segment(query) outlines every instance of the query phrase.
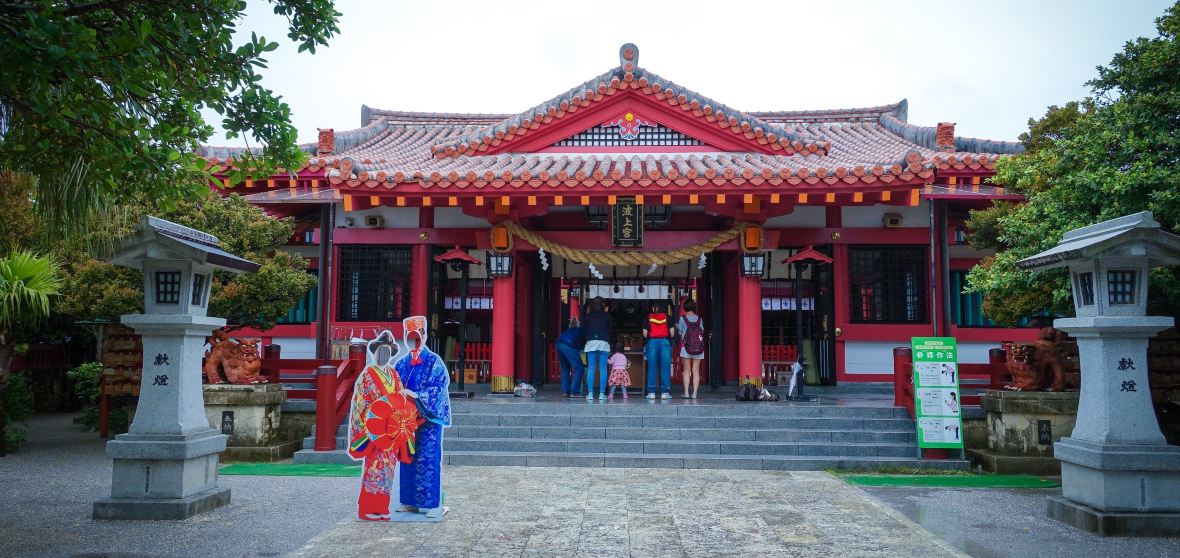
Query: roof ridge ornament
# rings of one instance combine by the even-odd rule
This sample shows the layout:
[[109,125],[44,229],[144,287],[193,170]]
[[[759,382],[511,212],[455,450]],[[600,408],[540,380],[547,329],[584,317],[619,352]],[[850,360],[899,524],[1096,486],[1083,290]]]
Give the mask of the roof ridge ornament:
[[620,62],[620,66],[625,73],[634,73],[638,68],[638,57],[639,53],[638,48],[634,43],[625,43],[620,48],[619,52]]

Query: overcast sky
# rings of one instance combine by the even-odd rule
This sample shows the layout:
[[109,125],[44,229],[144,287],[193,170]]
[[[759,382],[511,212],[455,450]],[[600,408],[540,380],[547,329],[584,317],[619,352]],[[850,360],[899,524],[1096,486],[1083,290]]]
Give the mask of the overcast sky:
[[[1043,115],[1046,107],[1086,96],[1085,82],[1131,38],[1156,35],[1154,21],[1171,3],[1165,0],[1085,1],[807,1],[562,1],[506,2],[453,0],[409,2],[338,0],[341,33],[315,55],[299,54],[286,37],[285,22],[271,13],[269,3],[253,0],[241,30],[256,31],[282,45],[270,56],[264,82],[290,104],[301,142],[314,141],[317,128],[353,129],[359,126],[361,106],[411,111],[518,113],[618,65],[618,47],[627,41],[638,44],[641,67],[740,110],[799,110],[875,106],[909,98],[909,122],[921,125],[955,121],[957,135],[1010,140],[1027,129],[1027,118]],[[209,142],[216,145],[242,145],[218,133]],[[216,126],[216,114],[205,113]]]

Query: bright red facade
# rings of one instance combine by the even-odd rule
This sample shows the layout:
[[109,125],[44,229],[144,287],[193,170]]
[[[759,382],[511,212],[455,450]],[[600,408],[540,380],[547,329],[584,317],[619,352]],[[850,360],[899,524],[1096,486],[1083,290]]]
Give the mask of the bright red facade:
[[[442,353],[459,331],[453,323],[457,276],[432,259],[457,245],[467,249],[485,264],[471,267],[468,362],[483,363],[494,390],[509,389],[515,379],[543,381],[554,374],[551,346],[565,320],[592,293],[615,300],[620,313],[659,293],[676,302],[688,295],[699,300],[711,337],[705,370],[711,383],[763,380],[801,347],[813,353],[819,381],[892,381],[890,349],[920,335],[948,334],[966,344],[965,361],[987,362],[986,351],[1003,341],[1032,339],[1032,330],[989,327],[978,315],[978,298],[960,292],[961,274],[984,256],[958,241],[967,210],[1018,197],[985,182],[999,156],[1020,152],[1019,144],[956,137],[951,123],[926,128],[907,123],[907,102],[862,109],[756,113],[737,111],[640,68],[635,45],[621,47],[619,66],[523,113],[498,115],[415,113],[362,108],[362,128],[348,131],[321,130],[319,142],[305,146],[311,159],[295,176],[231,186],[274,214],[299,217],[309,241],[291,246],[316,259],[322,213],[333,217],[328,318],[336,338],[394,324],[407,314],[429,314]],[[611,235],[603,220],[610,207],[631,196],[643,209],[647,226],[641,251],[662,252],[699,244],[742,223],[759,225],[768,268],[760,278],[742,274],[740,239],[726,241],[699,259],[661,266],[595,266],[547,252],[519,237],[512,239],[513,274],[488,279],[485,252],[492,247],[492,227],[510,220],[552,244],[574,250],[611,251]],[[318,319],[255,333],[283,345],[285,355],[313,350]],[[779,262],[811,245],[832,264],[801,270]],[[207,148],[205,155],[212,165],[232,164],[233,150]],[[805,325],[802,343],[793,332],[799,316]]]

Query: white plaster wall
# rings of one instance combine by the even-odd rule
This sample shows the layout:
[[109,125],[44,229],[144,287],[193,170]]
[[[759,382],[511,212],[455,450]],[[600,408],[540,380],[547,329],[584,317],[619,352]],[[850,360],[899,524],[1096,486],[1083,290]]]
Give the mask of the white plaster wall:
[[380,215],[385,218],[383,228],[418,228],[418,223],[419,207],[389,207],[385,206],[347,212],[343,210],[342,205],[337,204],[336,222],[337,228],[348,228],[347,222],[350,218],[354,223],[352,228],[364,228],[364,217],[368,215]]
[[909,339],[892,342],[873,342],[849,341],[844,344],[845,349],[845,373],[849,375],[864,374],[893,374],[893,348],[910,345]]
[[826,226],[826,209],[822,206],[796,206],[794,210],[791,214],[774,217],[767,220],[765,224],[765,228],[822,228]]
[[[845,372],[850,375],[863,374],[891,374],[893,370],[893,348],[910,346],[910,339],[905,339],[894,342],[874,342],[850,341],[845,343]],[[988,362],[988,350],[1000,347],[999,343],[959,343],[959,363],[970,364],[983,364]]]
[[903,221],[902,227],[929,227],[929,209],[926,201],[922,201],[918,206],[875,205],[871,206],[847,206],[842,208],[842,226],[848,228],[883,228],[882,220],[885,213],[898,213],[902,215]]
[[958,359],[959,363],[976,364],[984,364],[988,363],[988,350],[1001,348],[1000,343],[968,343],[960,342],[958,345],[959,358]]
[[489,223],[485,219],[474,217],[464,214],[461,208],[453,207],[440,207],[435,209],[435,228],[490,228]]
[[281,355],[284,358],[297,359],[308,359],[315,358],[315,340],[311,338],[293,337],[274,337],[271,342],[281,347]]

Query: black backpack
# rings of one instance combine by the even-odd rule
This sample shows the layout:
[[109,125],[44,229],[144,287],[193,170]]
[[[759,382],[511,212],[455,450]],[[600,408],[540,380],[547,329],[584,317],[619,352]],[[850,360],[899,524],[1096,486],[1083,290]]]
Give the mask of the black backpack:
[[736,393],[736,400],[741,401],[758,401],[760,393],[758,387],[752,384],[744,384],[739,386]]
[[686,330],[683,334],[683,348],[687,354],[695,356],[703,354],[705,347],[703,335],[703,329],[701,325],[701,319],[698,315],[695,320],[690,321],[688,317],[683,318],[686,324]]

